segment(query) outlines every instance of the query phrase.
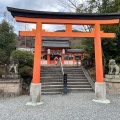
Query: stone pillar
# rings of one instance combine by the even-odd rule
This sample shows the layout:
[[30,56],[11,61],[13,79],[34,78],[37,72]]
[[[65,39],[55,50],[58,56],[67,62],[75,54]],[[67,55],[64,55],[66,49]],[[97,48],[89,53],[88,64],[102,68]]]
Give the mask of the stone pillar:
[[100,28],[100,24],[96,23],[95,26],[94,30],[95,34],[94,44],[95,46],[95,60],[96,72],[96,76],[95,91],[95,99],[93,99],[93,101],[101,103],[110,103],[110,101],[106,99],[106,85],[103,78],[103,71],[102,56],[102,52],[101,43]]
[[101,82],[95,82],[95,99],[93,99],[94,102],[103,103],[109,103],[111,102],[107,99],[106,98],[106,83],[104,82],[99,83]]
[[31,83],[30,90],[30,102],[27,102],[26,106],[27,105],[35,106],[38,105],[43,104],[43,102],[41,100],[41,83],[37,84]]
[[42,30],[42,23],[40,22],[39,21],[36,25],[36,32],[35,41],[35,45],[34,60],[33,73],[33,77],[32,82],[30,88],[30,102],[29,102],[25,105],[30,105],[34,106],[42,104],[42,101],[40,104],[41,98],[41,85],[40,80],[41,64],[41,58],[42,42],[42,34],[41,36]]

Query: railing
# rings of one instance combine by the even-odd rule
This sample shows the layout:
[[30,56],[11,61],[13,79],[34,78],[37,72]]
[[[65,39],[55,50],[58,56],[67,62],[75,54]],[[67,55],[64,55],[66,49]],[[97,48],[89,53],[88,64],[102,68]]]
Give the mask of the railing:
[[61,57],[59,58],[61,70],[63,75],[63,94],[67,94],[67,74],[64,73],[63,65],[61,59]]

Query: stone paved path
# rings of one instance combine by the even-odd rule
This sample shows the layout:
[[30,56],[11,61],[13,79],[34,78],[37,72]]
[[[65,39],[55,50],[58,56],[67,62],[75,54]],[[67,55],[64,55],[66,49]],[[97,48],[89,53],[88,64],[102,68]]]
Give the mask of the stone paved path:
[[29,96],[22,96],[14,98],[12,98],[0,99],[0,120],[120,120],[120,95],[116,94],[107,94],[107,98],[112,102],[110,104],[106,104],[96,103],[91,100],[94,98],[94,93],[91,92],[87,93],[83,92],[85,93],[71,93],[67,95],[64,96],[60,95],[44,95],[43,94],[42,99],[44,103],[42,105],[34,107],[25,105],[29,100]]

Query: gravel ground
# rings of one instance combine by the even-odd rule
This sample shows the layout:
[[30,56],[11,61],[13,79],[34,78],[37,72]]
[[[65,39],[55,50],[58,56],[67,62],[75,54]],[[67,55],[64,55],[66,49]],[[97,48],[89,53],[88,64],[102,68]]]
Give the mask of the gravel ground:
[[66,95],[44,95],[42,96],[43,104],[39,106],[31,107],[33,106],[28,106],[24,105],[29,101],[29,96],[22,96],[14,98],[12,98],[0,99],[0,120],[120,120],[120,95],[116,94],[107,94],[107,98],[112,102],[109,104],[104,104],[93,102],[92,99],[93,99],[95,94],[91,92],[86,93],[84,92],[82,93],[70,93]]

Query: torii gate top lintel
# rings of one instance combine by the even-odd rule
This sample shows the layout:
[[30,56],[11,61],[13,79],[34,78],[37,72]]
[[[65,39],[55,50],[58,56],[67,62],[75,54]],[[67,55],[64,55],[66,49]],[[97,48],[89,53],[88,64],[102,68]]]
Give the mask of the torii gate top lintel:
[[45,18],[50,19],[48,18],[55,19],[67,19],[71,20],[70,19],[80,20],[84,19],[83,20],[87,19],[85,20],[107,20],[116,19],[120,19],[120,13],[78,13],[62,12],[54,12],[44,11],[40,11],[28,10],[15,8],[9,7],[7,7],[7,10],[10,11],[13,17],[17,16],[21,17],[32,18],[43,18],[43,19]]
[[118,13],[101,13],[97,14],[89,13],[78,13],[62,12],[55,12],[41,11],[37,11],[21,9],[15,8],[7,7],[8,11],[10,11],[13,17],[15,17],[16,21],[21,22],[32,23],[36,23],[40,21],[43,24],[70,24],[75,25],[73,24],[78,25],[78,24],[81,25],[95,25],[93,24],[97,23],[105,25],[114,24],[118,23],[120,18],[120,14]]

